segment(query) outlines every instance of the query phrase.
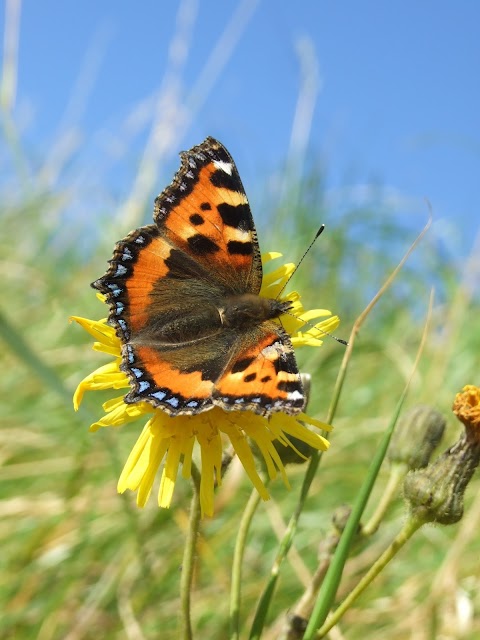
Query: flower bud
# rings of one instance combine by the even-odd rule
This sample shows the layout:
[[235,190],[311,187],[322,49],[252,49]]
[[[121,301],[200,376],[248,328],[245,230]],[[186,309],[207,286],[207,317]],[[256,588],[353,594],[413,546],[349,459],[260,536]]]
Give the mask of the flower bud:
[[463,514],[463,501],[465,489],[480,461],[480,389],[468,384],[455,398],[453,411],[465,426],[465,431],[457,442],[433,463],[424,468],[408,473],[404,483],[404,494],[414,514],[426,522],[437,522],[441,524],[451,524],[460,520]]
[[391,463],[404,465],[411,470],[425,467],[428,463],[434,450],[443,436],[446,424],[446,418],[436,410],[426,405],[420,405],[411,409],[400,418],[393,435],[388,454]]

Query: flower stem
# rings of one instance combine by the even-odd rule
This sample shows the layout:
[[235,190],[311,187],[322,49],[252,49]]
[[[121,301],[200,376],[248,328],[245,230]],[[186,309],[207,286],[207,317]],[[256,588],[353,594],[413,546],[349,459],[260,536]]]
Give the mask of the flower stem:
[[318,631],[316,638],[323,638],[341,618],[353,603],[373,580],[378,575],[419,528],[425,523],[424,519],[416,517],[411,514],[399,533],[390,545],[377,560],[370,569],[345,599],[331,615],[323,626]]
[[393,498],[396,494],[406,474],[405,468],[399,465],[395,465],[391,470],[390,476],[387,485],[375,511],[368,522],[362,529],[362,536],[367,537],[373,535],[378,529],[383,518]]
[[183,628],[183,640],[193,640],[191,617],[191,590],[195,561],[195,553],[201,515],[200,498],[200,474],[197,468],[192,461],[192,477],[193,493],[190,510],[189,528],[186,539],[183,558],[180,588],[180,593]]
[[233,559],[232,576],[230,603],[230,636],[231,640],[238,640],[240,631],[240,612],[241,582],[242,564],[247,536],[252,520],[261,498],[256,489],[253,489],[241,519],[240,527],[237,535]]

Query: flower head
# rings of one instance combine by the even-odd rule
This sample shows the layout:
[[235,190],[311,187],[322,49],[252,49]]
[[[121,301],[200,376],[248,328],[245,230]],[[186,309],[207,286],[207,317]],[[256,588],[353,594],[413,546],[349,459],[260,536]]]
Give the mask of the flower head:
[[475,432],[477,440],[480,439],[480,388],[473,385],[467,385],[463,387],[462,392],[458,393],[455,397],[452,409],[457,417],[465,426],[469,432]]
[[[257,471],[250,441],[254,442],[263,459],[268,475],[273,480],[279,473],[288,487],[288,481],[283,463],[274,445],[278,443],[294,449],[293,438],[300,440],[317,450],[326,450],[329,442],[315,431],[308,429],[305,423],[317,429],[328,430],[329,426],[302,413],[293,416],[278,412],[267,418],[248,411],[226,411],[217,407],[200,414],[171,417],[162,410],[144,401],[126,404],[122,395],[109,400],[102,405],[106,415],[89,427],[92,432],[102,427],[118,427],[144,416],[149,418],[129,456],[118,482],[118,491],[122,493],[127,489],[137,492],[137,505],[144,506],[150,496],[157,472],[163,462],[158,499],[159,506],[169,508],[180,466],[183,477],[190,478],[196,442],[199,446],[201,465],[200,500],[203,515],[213,515],[214,486],[221,483],[223,439],[228,439],[251,481],[263,499],[269,499],[268,492]],[[95,338],[94,349],[112,356],[113,360],[97,369],[81,381],[74,394],[74,406],[77,411],[86,390],[128,389],[130,384],[127,376],[120,368],[122,361],[120,340],[105,319],[97,321],[78,317],[71,317]],[[340,321],[327,310],[304,311],[297,292],[287,296],[291,304],[289,314],[281,317],[283,328],[290,334],[293,346],[321,346],[323,335],[335,329]],[[264,278],[260,295],[275,299],[293,271],[294,265],[286,264]],[[327,316],[326,320],[312,324],[304,331],[305,323]],[[264,256],[264,263],[282,255],[271,253]]]

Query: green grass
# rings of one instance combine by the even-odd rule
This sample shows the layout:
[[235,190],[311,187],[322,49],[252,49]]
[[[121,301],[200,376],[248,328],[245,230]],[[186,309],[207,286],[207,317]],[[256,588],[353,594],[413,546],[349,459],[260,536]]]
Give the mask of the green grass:
[[[109,394],[88,394],[79,414],[74,414],[70,397],[81,378],[104,362],[80,328],[67,322],[70,314],[99,318],[107,313],[88,284],[103,273],[115,242],[131,230],[119,213],[123,202],[96,185],[103,210],[90,212],[91,186],[77,177],[82,174],[81,156],[56,179],[48,179],[47,163],[26,152],[6,108],[3,117],[4,134],[2,202],[0,330],[2,335],[0,398],[1,499],[0,504],[0,637],[28,640],[152,639],[175,640],[180,637],[180,570],[191,492],[188,482],[178,479],[172,509],[160,512],[153,497],[145,509],[136,509],[134,495],[117,496],[115,484],[143,423],[90,434],[87,426],[102,414],[101,403]],[[282,569],[264,638],[277,638],[278,625],[304,591],[317,565],[318,546],[329,531],[332,514],[341,504],[352,504],[409,374],[421,336],[431,285],[437,290],[428,341],[406,404],[429,403],[449,416],[444,448],[461,432],[450,411],[454,395],[465,383],[478,383],[479,305],[466,285],[469,263],[456,264],[437,248],[434,233],[430,232],[367,320],[356,343],[334,423],[331,449],[324,455],[301,518],[292,553]],[[301,291],[307,306],[328,308],[342,316],[338,336],[347,338],[354,321],[389,274],[424,223],[429,211],[419,211],[419,224],[404,225],[384,203],[381,187],[372,187],[371,205],[346,207],[341,213],[330,209],[324,193],[321,169],[314,165],[308,179],[288,192],[278,209],[256,214],[262,250],[281,250],[287,260],[298,260],[322,221],[328,228],[295,276],[292,286]],[[339,625],[348,640],[455,637],[474,638],[480,636],[479,518],[479,478],[468,487],[464,519],[452,527],[424,527],[351,608]],[[228,615],[232,557],[239,521],[251,489],[241,469],[230,469],[218,494],[216,516],[202,525],[193,593],[193,618],[196,637],[223,640],[229,637]],[[278,547],[278,539],[296,504],[305,466],[289,467],[290,493],[280,481],[270,485],[272,500],[259,506],[249,537],[244,563],[241,616],[245,638]],[[328,339],[321,350],[299,352],[300,368],[313,374],[310,414],[325,419],[345,348]],[[400,529],[406,511],[399,495],[378,532],[370,539],[356,545],[346,568],[337,599],[345,597]],[[384,464],[367,511],[367,518],[382,494],[389,470]],[[158,192],[169,178],[159,178],[160,166],[152,166]],[[151,198],[143,192],[135,220]]]
[[[179,479],[171,511],[159,511],[153,498],[144,510],[136,509],[133,495],[117,496],[115,483],[142,424],[130,425],[119,430],[88,434],[88,424],[101,413],[100,399],[87,395],[85,408],[75,415],[69,397],[79,380],[103,361],[77,326],[67,324],[69,313],[99,318],[105,313],[88,283],[103,272],[109,253],[92,234],[88,237],[90,256],[86,261],[75,248],[77,237],[58,243],[61,214],[71,206],[67,193],[25,191],[11,176],[17,190],[15,200],[4,198],[1,242],[3,291],[1,311],[13,330],[2,347],[1,412],[2,488],[1,513],[0,636],[20,639],[179,638],[179,580],[184,536],[188,524],[189,484]],[[309,572],[315,570],[317,547],[328,529],[333,510],[344,503],[351,504],[403,387],[420,338],[431,282],[435,281],[443,299],[436,302],[428,343],[406,404],[430,403],[449,415],[448,442],[460,431],[449,410],[455,393],[466,383],[475,383],[480,345],[476,323],[478,305],[461,285],[463,274],[454,264],[445,263],[427,239],[366,323],[356,346],[335,421],[331,450],[324,456],[295,539],[296,556],[284,565],[268,624],[280,619],[301,595]],[[344,634],[348,639],[428,637],[461,623],[453,605],[461,597],[479,614],[478,479],[468,488],[465,520],[452,527],[423,528],[340,622]],[[349,212],[339,219],[329,219],[329,228],[296,277],[295,284],[311,305],[329,307],[343,318],[338,334],[346,338],[354,320],[396,262],[389,254],[389,237],[406,249],[413,236],[390,218],[377,218],[373,210]],[[197,637],[228,638],[228,595],[232,552],[239,520],[250,490],[244,475],[230,471],[219,494],[216,518],[203,523],[193,593],[193,616]],[[272,501],[260,505],[249,537],[243,575],[242,620],[249,621],[275,555],[282,518],[287,521],[296,501],[304,467],[291,467],[291,493],[279,481],[271,486]],[[313,375],[311,414],[325,417],[343,351],[341,345],[329,340],[321,350],[299,355],[303,368]],[[338,597],[348,592],[400,528],[404,512],[400,496],[377,534],[356,550],[347,567]],[[295,261],[314,232],[307,207],[299,203],[288,239],[279,224],[263,224],[262,249],[280,248]],[[372,503],[379,498],[387,476],[384,470],[376,486]],[[470,639],[480,632],[480,625],[476,619],[467,621]],[[119,222],[110,246],[128,231]],[[434,595],[431,586],[443,575],[442,587]],[[349,223],[354,218],[357,234],[352,239]],[[59,215],[52,221],[51,210],[57,206]]]

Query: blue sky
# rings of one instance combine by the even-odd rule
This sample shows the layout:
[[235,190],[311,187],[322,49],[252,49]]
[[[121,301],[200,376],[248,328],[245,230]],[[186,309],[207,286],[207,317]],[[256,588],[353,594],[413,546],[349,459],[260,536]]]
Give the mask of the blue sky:
[[17,85],[14,116],[22,131],[23,140],[40,163],[64,153],[65,168],[60,179],[95,185],[96,180],[114,195],[113,206],[131,193],[155,116],[159,130],[160,150],[149,151],[155,175],[144,183],[153,194],[163,189],[178,165],[177,152],[200,142],[207,134],[219,138],[233,154],[252,201],[264,202],[288,156],[299,171],[308,171],[311,158],[321,158],[327,195],[337,208],[363,198],[368,184],[380,184],[395,213],[409,217],[419,229],[427,216],[424,197],[432,201],[438,233],[458,256],[470,251],[480,222],[480,79],[480,2],[466,1],[340,2],[313,0],[274,3],[270,0],[154,2],[113,1],[72,3],[45,0],[24,3],[21,9]]

